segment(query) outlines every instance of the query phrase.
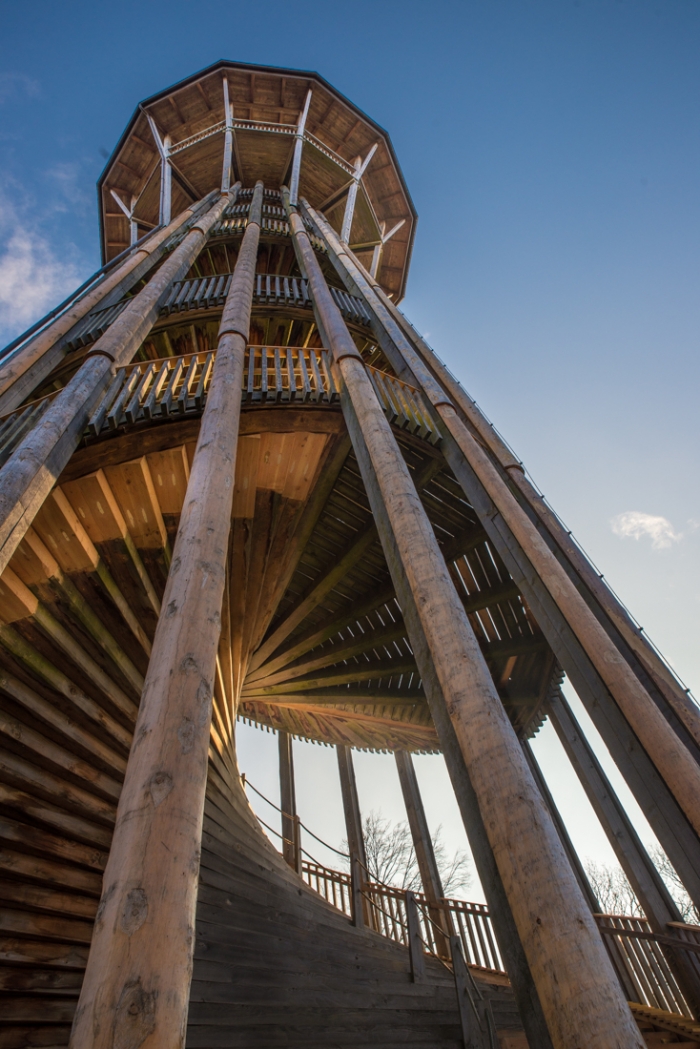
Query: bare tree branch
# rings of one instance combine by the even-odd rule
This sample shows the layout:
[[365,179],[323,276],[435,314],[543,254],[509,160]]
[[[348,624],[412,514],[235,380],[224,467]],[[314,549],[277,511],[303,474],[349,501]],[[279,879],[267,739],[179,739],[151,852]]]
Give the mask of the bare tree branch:
[[[364,819],[363,830],[368,869],[373,879],[404,890],[422,891],[421,879],[409,826],[407,822],[393,823],[379,811],[372,810]],[[471,882],[471,864],[468,855],[460,850],[449,856],[439,826],[431,839],[445,895],[450,897],[466,889]]]
[[648,846],[648,851],[651,858],[666,884],[670,893],[677,905],[685,922],[692,924],[700,924],[700,913],[690,897],[675,869],[672,865],[666,854],[659,845]]
[[641,907],[631,886],[621,867],[598,862],[589,858],[584,861],[584,866],[590,885],[599,902],[601,913],[613,915],[636,916],[644,916]]

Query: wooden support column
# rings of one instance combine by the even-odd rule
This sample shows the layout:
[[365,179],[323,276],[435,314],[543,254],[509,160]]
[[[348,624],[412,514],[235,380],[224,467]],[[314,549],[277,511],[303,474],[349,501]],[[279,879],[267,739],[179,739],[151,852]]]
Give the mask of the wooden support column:
[[[481,814],[478,801],[449,715],[414,600],[391,529],[387,511],[378,498],[372,506],[398,600],[401,607],[452,786],[488,905],[496,937],[513,989],[521,1019],[530,1045],[543,1049],[551,1049],[552,1045],[538,996]],[[361,449],[364,475],[372,478],[370,492],[376,493],[378,488],[363,438],[355,420],[351,416],[350,421],[356,447]]]
[[[441,928],[447,938],[454,933],[449,914],[441,905],[444,892],[429,830],[411,754],[405,751],[395,751],[395,759],[424,892],[429,904],[430,915],[434,923]],[[439,944],[441,954],[449,958],[449,939],[443,938],[443,943]]]
[[64,338],[78,322],[93,310],[111,305],[159,260],[170,239],[198,214],[204,207],[212,205],[211,195],[194,207],[186,209],[166,227],[156,229],[144,239],[136,251],[130,253],[117,265],[102,276],[98,273],[93,279],[92,286],[81,295],[76,297],[59,316],[40,331],[0,364],[0,413],[6,414],[22,403],[65,355],[61,347]]
[[291,734],[281,730],[278,735],[279,753],[280,799],[280,807],[282,811],[283,857],[290,867],[297,870],[297,834],[295,826],[296,805],[292,740]]
[[311,89],[309,89],[306,96],[303,110],[301,114],[295,135],[295,139],[290,182],[290,194],[292,203],[296,204],[298,193],[301,163],[303,148],[303,142],[305,127],[312,95]]
[[169,148],[171,143],[170,136],[166,135],[162,141],[154,120],[150,113],[144,111],[160,156],[161,168],[160,191],[160,224],[164,225],[170,221],[172,193],[172,169],[169,157]]
[[[606,635],[601,618],[596,618],[564,569],[515,500],[481,446],[481,462],[519,512],[521,522],[552,567],[549,577],[540,573],[539,562],[524,548],[506,516],[448,428],[443,424],[443,449],[449,463],[468,496],[490,538],[528,602],[549,643],[600,730],[617,763],[694,900],[700,903],[700,843],[690,811],[697,792],[698,768],[668,722],[674,720],[689,745],[695,738],[689,718],[684,722],[682,706],[665,707],[666,717],[660,712],[665,702],[660,692],[651,697],[625,658],[624,645],[618,649],[615,632]],[[349,289],[364,299],[375,319],[377,337],[399,374],[422,387],[438,413],[452,414],[456,429],[469,433],[451,406],[444,403],[444,394],[409,341],[407,321],[399,325],[400,315],[322,217],[303,201],[304,208],[319,236],[326,242],[331,260]],[[591,628],[591,633],[581,637],[563,610],[562,595],[568,596]],[[626,681],[631,687],[618,706],[611,682],[611,674],[618,686]],[[687,783],[673,766],[672,754],[680,754],[680,767],[691,770]],[[650,748],[649,754],[639,746],[640,739],[634,735],[641,729]],[[600,649],[589,645],[592,635],[601,640]],[[609,658],[607,674],[600,669]],[[470,447],[477,445],[469,435]],[[656,739],[653,725],[660,729]]]
[[229,201],[229,196],[221,196],[190,229],[182,242],[165,261],[147,285],[135,296],[103,336],[97,341],[88,357],[43,415],[36,427],[29,432],[0,471],[0,573],[4,570],[27,529],[80,441],[90,416],[113,376],[115,368],[129,363],[156,319],[161,298],[174,281],[182,278],[206,242],[209,230],[218,220]]
[[405,223],[405,219],[401,219],[388,233],[385,233],[386,223],[381,223],[381,238],[380,243],[374,246],[370,272],[371,278],[376,278],[378,274],[384,248],[384,246]]
[[363,880],[366,876],[366,857],[362,824],[362,820],[357,789],[351,748],[346,746],[338,745],[336,747],[348,844],[348,850],[351,856],[356,855],[363,867]]
[[523,751],[536,783],[546,804],[582,893],[587,901],[592,913],[599,913],[600,905],[591,886],[578,854],[575,849],[563,820],[528,740],[522,740]]
[[245,350],[248,335],[260,225],[263,183],[258,183],[220,325],[216,363],[198,440],[130,754],[84,980],[70,1044],[73,1049],[112,1049],[116,1046],[173,1049],[184,1046],[194,946],[194,927],[212,705],[230,529]]
[[228,80],[225,74],[222,80],[224,100],[225,122],[225,128],[224,151],[221,188],[221,193],[228,193],[230,187],[233,152],[233,113],[229,98],[229,93]]
[[[381,501],[376,498],[372,507],[400,606],[402,610],[447,769],[489,908],[497,941],[511,982],[523,1025],[530,1045],[543,1049],[551,1049],[552,1044],[537,993],[480,810],[479,805],[445,702],[414,600],[391,529],[387,512]],[[379,490],[368,454],[357,422],[351,416],[350,423],[356,445],[361,451],[364,475],[372,478],[370,492],[375,494]]]
[[[341,401],[372,507],[381,504],[386,510],[394,541],[416,605],[450,717],[462,750],[555,1047],[585,1046],[595,1049],[644,1046],[620,989],[599,935],[507,717],[406,466],[350,334],[331,295],[299,215],[288,206],[289,219],[297,253],[309,279],[317,322],[331,348],[342,391]],[[353,417],[364,441],[378,489],[371,492],[373,477],[363,466],[362,448],[356,443]]]

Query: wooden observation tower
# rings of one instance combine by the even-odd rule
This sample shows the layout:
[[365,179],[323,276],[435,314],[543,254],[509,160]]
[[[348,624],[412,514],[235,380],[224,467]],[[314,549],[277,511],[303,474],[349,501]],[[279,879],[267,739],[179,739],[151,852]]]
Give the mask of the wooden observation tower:
[[[700,1042],[700,928],[686,924],[560,691],[568,676],[691,899],[700,907],[700,717],[695,704],[531,484],[520,462],[397,307],[404,290],[417,217],[387,133],[316,74],[222,62],[140,104],[99,180],[103,269],[0,357],[0,1049],[178,1049],[187,1047],[504,1047],[612,1049]],[[644,917],[602,916],[527,742],[547,717],[553,724],[641,905]],[[406,894],[374,882],[366,868],[351,748],[395,751],[424,890]],[[337,746],[350,854],[349,873],[309,863],[300,846],[291,755],[293,735]],[[414,753],[442,751],[487,899],[488,907],[444,899],[412,763]],[[279,732],[283,856],[269,843],[248,803],[234,753],[238,717]]]

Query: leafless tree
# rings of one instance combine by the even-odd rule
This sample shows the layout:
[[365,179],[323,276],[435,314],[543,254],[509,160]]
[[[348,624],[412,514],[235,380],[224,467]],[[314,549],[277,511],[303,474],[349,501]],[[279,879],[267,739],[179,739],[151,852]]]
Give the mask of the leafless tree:
[[[372,810],[363,820],[363,831],[367,864],[371,877],[385,884],[414,891],[422,891],[422,884],[409,825],[405,822],[394,823],[377,811]],[[442,838],[441,825],[432,837],[432,843],[445,895],[449,897],[464,891],[471,882],[470,859],[464,851],[458,851],[450,855]]]
[[666,884],[681,913],[683,920],[690,924],[700,924],[700,913],[688,894],[677,873],[662,848],[658,845],[648,846],[648,851],[651,858]]
[[643,916],[643,911],[629,882],[621,867],[617,865],[611,865],[590,859],[584,860],[584,866],[588,879],[601,907],[601,913],[618,915],[635,916]]

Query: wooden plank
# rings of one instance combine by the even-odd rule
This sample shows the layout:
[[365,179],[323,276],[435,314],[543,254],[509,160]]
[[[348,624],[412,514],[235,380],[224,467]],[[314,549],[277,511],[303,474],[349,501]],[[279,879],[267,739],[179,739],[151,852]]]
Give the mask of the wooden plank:
[[54,489],[37,514],[34,523],[34,528],[62,569],[66,572],[89,572],[95,570],[99,560],[99,556],[86,530],[80,522],[71,505],[61,489]]
[[167,533],[148,462],[145,455],[138,459],[106,469],[105,473],[116,500],[123,512],[130,532],[138,549],[166,549],[168,542]]
[[233,503],[232,516],[238,519],[253,519],[255,511],[255,496],[257,484],[258,466],[261,444],[261,434],[255,434],[244,437],[240,436],[236,462],[236,470]]
[[124,538],[127,531],[126,523],[104,472],[100,469],[74,480],[63,483],[61,489],[79,516],[85,529],[93,543],[100,543]]
[[0,641],[7,650],[45,683],[65,697],[71,705],[104,733],[109,740],[118,742],[127,752],[131,744],[131,732],[113,718],[102,706],[76,686],[62,671],[48,660],[11,627],[0,627]]
[[20,746],[31,755],[31,761],[48,768],[55,767],[75,778],[82,781],[84,785],[114,801],[118,800],[121,787],[120,782],[105,774],[33,728],[25,724],[6,711],[0,709],[0,733]]
[[0,870],[19,879],[11,884],[19,886],[24,890],[26,881],[39,882],[57,887],[76,890],[98,899],[101,892],[102,880],[101,875],[85,870],[73,865],[58,862],[43,856],[38,856],[22,852],[5,847],[0,847]]
[[146,457],[160,509],[162,514],[180,514],[185,497],[189,475],[189,464],[185,450],[184,445],[174,448],[148,454]]
[[103,799],[83,788],[77,786],[60,776],[52,773],[15,754],[5,751],[0,751],[0,773],[4,782],[30,793],[51,803],[56,803],[68,811],[107,826],[113,825],[116,813],[116,805]]
[[72,893],[29,884],[23,884],[15,880],[0,877],[0,899],[29,909],[48,912],[91,921],[94,920],[99,900]]

